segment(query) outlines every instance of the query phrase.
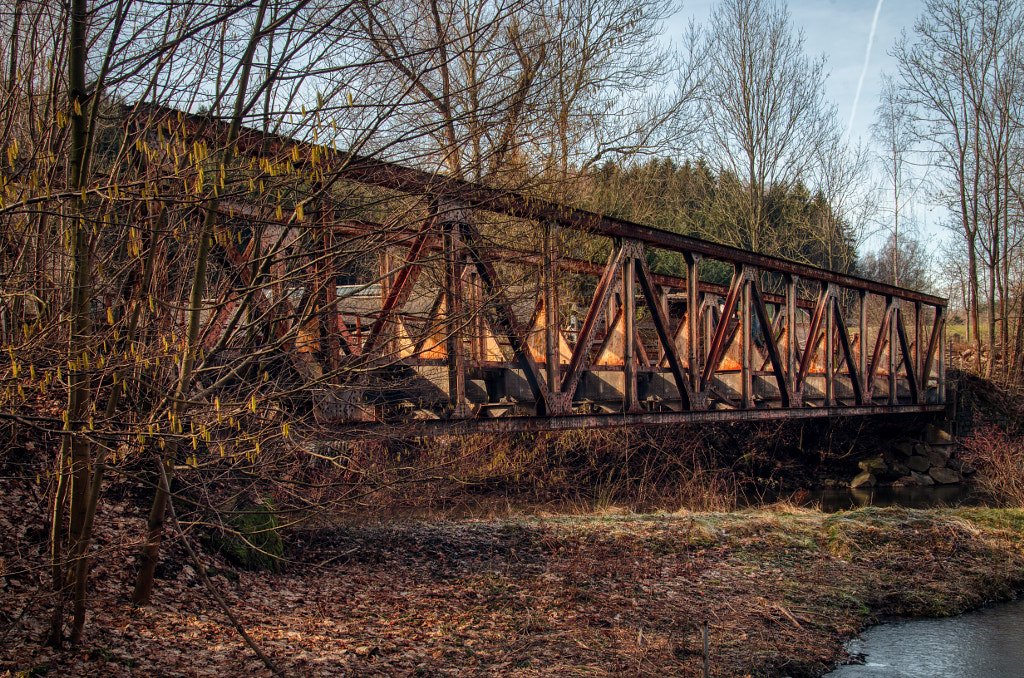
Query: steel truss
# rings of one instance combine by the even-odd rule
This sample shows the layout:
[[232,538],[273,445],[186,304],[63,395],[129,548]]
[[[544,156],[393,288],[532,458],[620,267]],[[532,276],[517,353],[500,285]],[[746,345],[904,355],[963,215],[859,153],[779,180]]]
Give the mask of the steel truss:
[[[267,167],[274,163],[331,180],[312,187],[304,216],[294,206],[285,213],[229,196],[218,199],[217,253],[246,294],[208,314],[205,343],[230,355],[242,305],[258,316],[315,395],[317,419],[341,429],[422,434],[480,431],[553,430],[589,427],[940,411],[945,404],[944,299],[706,241],[369,158],[356,157],[324,147],[243,128],[234,154]],[[125,118],[149,164],[159,164],[166,144],[219,144],[226,137],[227,125],[168,109],[135,107]],[[381,190],[416,203],[423,217],[395,224],[338,218],[330,184],[340,181]],[[361,287],[363,307],[353,308],[351,295],[339,294],[332,247],[343,239],[375,238],[381,274]],[[306,283],[298,290],[273,286],[250,293],[299,237],[314,238],[321,249],[306,257]],[[535,246],[499,247],[488,233],[496,215],[534,235]],[[676,254],[685,273],[677,276],[652,273],[647,254],[658,249]],[[604,261],[570,256],[562,242],[568,236],[594,244]],[[707,261],[732,270],[727,286],[699,280]],[[262,234],[242,246],[231,230],[241,220],[261,224]]]

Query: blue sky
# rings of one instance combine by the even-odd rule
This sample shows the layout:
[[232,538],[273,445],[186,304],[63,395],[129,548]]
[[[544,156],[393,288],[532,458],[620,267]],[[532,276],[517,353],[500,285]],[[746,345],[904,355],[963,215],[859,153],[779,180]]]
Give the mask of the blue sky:
[[[878,0],[790,0],[787,4],[792,25],[804,32],[806,53],[813,56],[825,55],[828,75],[826,95],[837,108],[839,118],[845,130],[852,117],[851,140],[855,143],[859,140],[868,141],[884,73],[895,75],[895,63],[888,53],[905,29],[909,34],[917,17],[923,10],[924,0],[883,0],[861,93],[854,111],[854,103]],[[684,0],[682,10],[665,25],[666,37],[678,38],[685,30],[691,18],[705,26],[716,0]],[[918,237],[926,239],[933,250],[943,236],[937,222],[945,216],[945,210],[919,201],[909,207],[917,224]],[[876,233],[866,238],[865,251],[877,249],[886,229],[879,223]]]
[[[826,55],[828,73],[827,90],[829,97],[837,107],[844,126],[849,122],[864,60],[877,0],[792,0],[787,2],[793,26],[804,31],[806,52],[811,56]],[[854,116],[852,138],[867,138],[877,102],[883,72],[895,72],[895,65],[887,53],[905,27],[909,31],[923,7],[923,0],[883,0],[863,87]],[[666,24],[666,34],[675,37],[681,36],[691,16],[704,25],[715,0],[684,0],[682,10]]]

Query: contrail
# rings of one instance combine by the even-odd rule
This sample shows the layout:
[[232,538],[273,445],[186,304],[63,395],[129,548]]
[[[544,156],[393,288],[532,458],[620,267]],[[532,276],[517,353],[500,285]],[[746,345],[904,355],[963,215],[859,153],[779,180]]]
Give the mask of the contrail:
[[872,46],[883,0],[878,0],[875,11],[868,40],[864,62],[858,83],[848,125],[846,137],[848,143],[852,132],[852,128],[859,100],[869,63]]

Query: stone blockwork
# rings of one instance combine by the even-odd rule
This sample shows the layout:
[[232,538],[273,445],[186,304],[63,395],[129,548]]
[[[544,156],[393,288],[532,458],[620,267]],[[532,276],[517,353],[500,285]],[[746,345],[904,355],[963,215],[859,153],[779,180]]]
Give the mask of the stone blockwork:
[[863,460],[858,465],[861,472],[850,481],[851,488],[883,485],[902,486],[919,486],[942,485],[959,483],[974,472],[973,468],[959,460],[955,454],[955,439],[948,433],[934,424],[930,424],[925,428],[923,439],[917,440],[909,439],[900,442],[876,457]]

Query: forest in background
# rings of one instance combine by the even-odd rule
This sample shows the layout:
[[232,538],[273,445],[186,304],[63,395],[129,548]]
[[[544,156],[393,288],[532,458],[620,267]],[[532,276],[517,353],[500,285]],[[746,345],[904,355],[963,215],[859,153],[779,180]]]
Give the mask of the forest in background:
[[[1023,356],[1020,316],[1019,160],[1020,3],[990,0],[929,2],[919,24],[896,49],[902,67],[879,114],[877,149],[848,148],[824,91],[825,60],[808,55],[784,5],[758,0],[722,0],[707,26],[695,26],[671,46],[660,41],[661,23],[678,8],[664,0],[406,0],[195,2],[132,0],[54,3],[14,0],[0,9],[0,35],[9,55],[2,77],[0,207],[0,334],[5,454],[30,444],[46,461],[40,477],[51,529],[38,546],[48,554],[52,644],[82,637],[88,601],[90,541],[108,472],[149,484],[151,505],[133,599],[148,601],[174,496],[187,497],[195,513],[187,525],[238,533],[236,519],[266,501],[261,489],[243,507],[204,504],[221,482],[276,479],[276,499],[312,511],[322,495],[357,506],[382,489],[451,473],[467,457],[447,444],[320,446],[325,433],[313,416],[288,418],[316,389],[359,376],[346,364],[306,382],[280,376],[280,353],[296,343],[338,281],[324,279],[317,262],[330,261],[360,285],[377,284],[374,260],[427,213],[423,202],[347,182],[343,176],[355,156],[377,158],[828,268],[916,287],[938,286],[969,313],[980,371],[983,340]],[[937,271],[922,263],[902,211],[912,183],[910,166],[923,153],[933,168],[927,190],[956,214],[950,257]],[[167,109],[199,114],[225,131],[216,144],[167,136],[148,114]],[[246,142],[252,130],[333,148],[332,154],[255,159]],[[521,225],[480,218],[488,242],[535,252],[539,236]],[[230,249],[269,238],[272,246],[242,277],[232,275]],[[371,233],[326,239],[323,224],[371,218],[386,227]],[[302,232],[292,239],[235,212],[243,204]],[[293,323],[280,333],[263,321],[272,289]],[[530,460],[498,457],[480,462],[505,479]],[[866,235],[882,227],[889,243],[876,253],[862,252]],[[261,350],[231,354],[227,345],[262,338]],[[995,376],[1017,379],[1022,365],[1008,357]],[[683,262],[667,257],[650,263],[659,272],[678,272]],[[219,340],[205,330],[213,316],[228,327]],[[982,337],[979,309],[993,317]],[[575,256],[587,245],[575,241],[563,245]]]

